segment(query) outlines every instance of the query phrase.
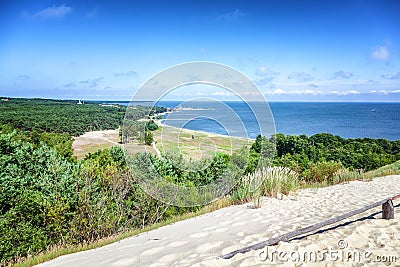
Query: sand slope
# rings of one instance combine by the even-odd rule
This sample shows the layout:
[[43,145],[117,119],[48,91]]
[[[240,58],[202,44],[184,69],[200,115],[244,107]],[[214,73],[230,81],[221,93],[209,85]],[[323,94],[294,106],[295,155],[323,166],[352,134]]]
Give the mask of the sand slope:
[[[267,252],[265,249],[237,255],[227,261],[216,257],[232,251],[344,213],[400,193],[400,175],[377,178],[370,182],[357,181],[325,188],[300,190],[293,196],[281,200],[265,198],[261,209],[252,209],[250,204],[232,206],[207,214],[170,225],[93,250],[62,256],[40,266],[218,266],[264,266],[274,264],[289,266],[362,266],[366,264],[370,266],[400,266],[400,209],[396,207],[394,220],[379,219],[381,214],[361,220],[356,220],[380,211],[379,207],[338,223],[334,229],[310,235],[302,239],[283,242],[268,248],[268,253],[274,251],[291,253],[293,259],[287,255],[279,259],[266,259]],[[297,261],[295,257],[305,251],[316,253],[323,250],[338,251],[339,255],[358,252],[362,254],[367,253],[366,257],[355,258],[348,261],[347,257],[329,258],[323,262]],[[398,263],[382,263],[377,261],[382,260],[382,256],[394,256],[390,260]],[[397,205],[400,201],[396,200],[393,204]]]

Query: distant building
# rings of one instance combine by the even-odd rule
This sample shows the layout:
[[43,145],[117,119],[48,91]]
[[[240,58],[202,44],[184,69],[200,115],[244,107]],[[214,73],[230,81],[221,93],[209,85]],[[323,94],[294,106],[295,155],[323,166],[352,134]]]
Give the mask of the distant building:
[[0,100],[4,101],[8,101],[10,99],[4,98]]
[[78,103],[76,104],[80,105],[85,104],[79,100],[78,99]]

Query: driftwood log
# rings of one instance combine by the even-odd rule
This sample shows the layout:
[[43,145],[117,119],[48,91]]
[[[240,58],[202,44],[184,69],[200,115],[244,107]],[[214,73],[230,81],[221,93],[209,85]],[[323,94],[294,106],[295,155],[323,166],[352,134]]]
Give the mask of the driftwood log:
[[390,201],[392,209],[393,207],[392,199],[393,200],[400,197],[400,195],[397,195],[391,198],[382,200],[353,211],[344,214],[321,222],[299,229],[271,239],[240,249],[234,251],[227,254],[221,256],[220,258],[225,259],[229,259],[236,255],[236,254],[248,252],[252,250],[258,250],[263,248],[267,246],[271,246],[283,241],[287,242],[294,237],[308,233],[329,225],[333,224],[350,217],[364,212],[370,209],[377,207],[381,205],[385,205],[385,207],[389,206],[387,209],[389,213],[393,212],[394,216],[394,209],[390,210],[390,204],[384,204]]

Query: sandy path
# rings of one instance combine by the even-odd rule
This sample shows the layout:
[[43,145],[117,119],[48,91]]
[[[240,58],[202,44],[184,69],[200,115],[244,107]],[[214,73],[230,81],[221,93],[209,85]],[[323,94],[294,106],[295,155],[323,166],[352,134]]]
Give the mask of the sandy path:
[[[400,209],[396,207],[394,220],[379,219],[381,214],[355,222],[355,220],[380,211],[379,207],[343,221],[334,229],[288,242],[282,242],[265,250],[254,251],[244,254],[239,254],[228,260],[216,258],[221,255],[235,250],[344,213],[400,193],[400,175],[377,178],[370,182],[357,181],[325,188],[300,190],[293,196],[281,200],[265,198],[261,209],[251,209],[248,204],[227,207],[217,211],[170,225],[96,249],[63,256],[40,266],[202,266],[262,266],[283,263],[287,266],[311,265],[304,261],[294,262],[286,256],[272,261],[265,256],[272,251],[291,253],[293,255],[306,251],[316,253],[323,250],[339,251],[340,253],[357,251],[361,254],[368,253],[367,257],[350,261],[332,258],[328,261],[315,263],[310,266],[362,266],[367,262],[369,266],[389,265],[376,262],[378,256],[395,256],[398,267],[400,263]],[[346,248],[339,250],[338,240],[343,240],[342,244],[347,244]],[[394,204],[400,204],[397,199]],[[347,222],[352,222],[345,225],[340,225]],[[395,267],[396,263],[390,263]]]
[[91,152],[92,153],[100,149],[109,148],[115,145],[120,145],[118,144],[119,138],[119,129],[115,130],[109,130],[97,131],[87,132],[80,136],[74,138],[72,146],[74,156],[80,159],[84,157],[87,153]]

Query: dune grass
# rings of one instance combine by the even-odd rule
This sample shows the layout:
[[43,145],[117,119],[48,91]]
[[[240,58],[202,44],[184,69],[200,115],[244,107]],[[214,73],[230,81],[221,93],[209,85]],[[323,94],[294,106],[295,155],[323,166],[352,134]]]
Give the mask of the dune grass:
[[336,172],[334,176],[334,183],[339,183],[354,180],[367,180],[365,181],[371,180],[376,177],[378,177],[390,175],[400,174],[400,161],[397,161],[393,163],[379,168],[378,169],[366,172],[360,171],[351,171],[347,169],[342,169]]
[[332,176],[327,176],[322,179],[315,181],[306,181],[304,177],[299,176],[296,172],[284,167],[271,167],[258,169],[254,173],[243,176],[237,188],[232,192],[231,197],[233,203],[241,203],[251,201],[253,201],[256,208],[261,207],[262,199],[263,196],[268,196],[278,198],[302,188],[319,188],[357,180],[362,181],[369,181],[377,177],[400,174],[400,161],[382,167],[372,171],[364,172],[355,170],[355,172],[345,168],[338,169]]

